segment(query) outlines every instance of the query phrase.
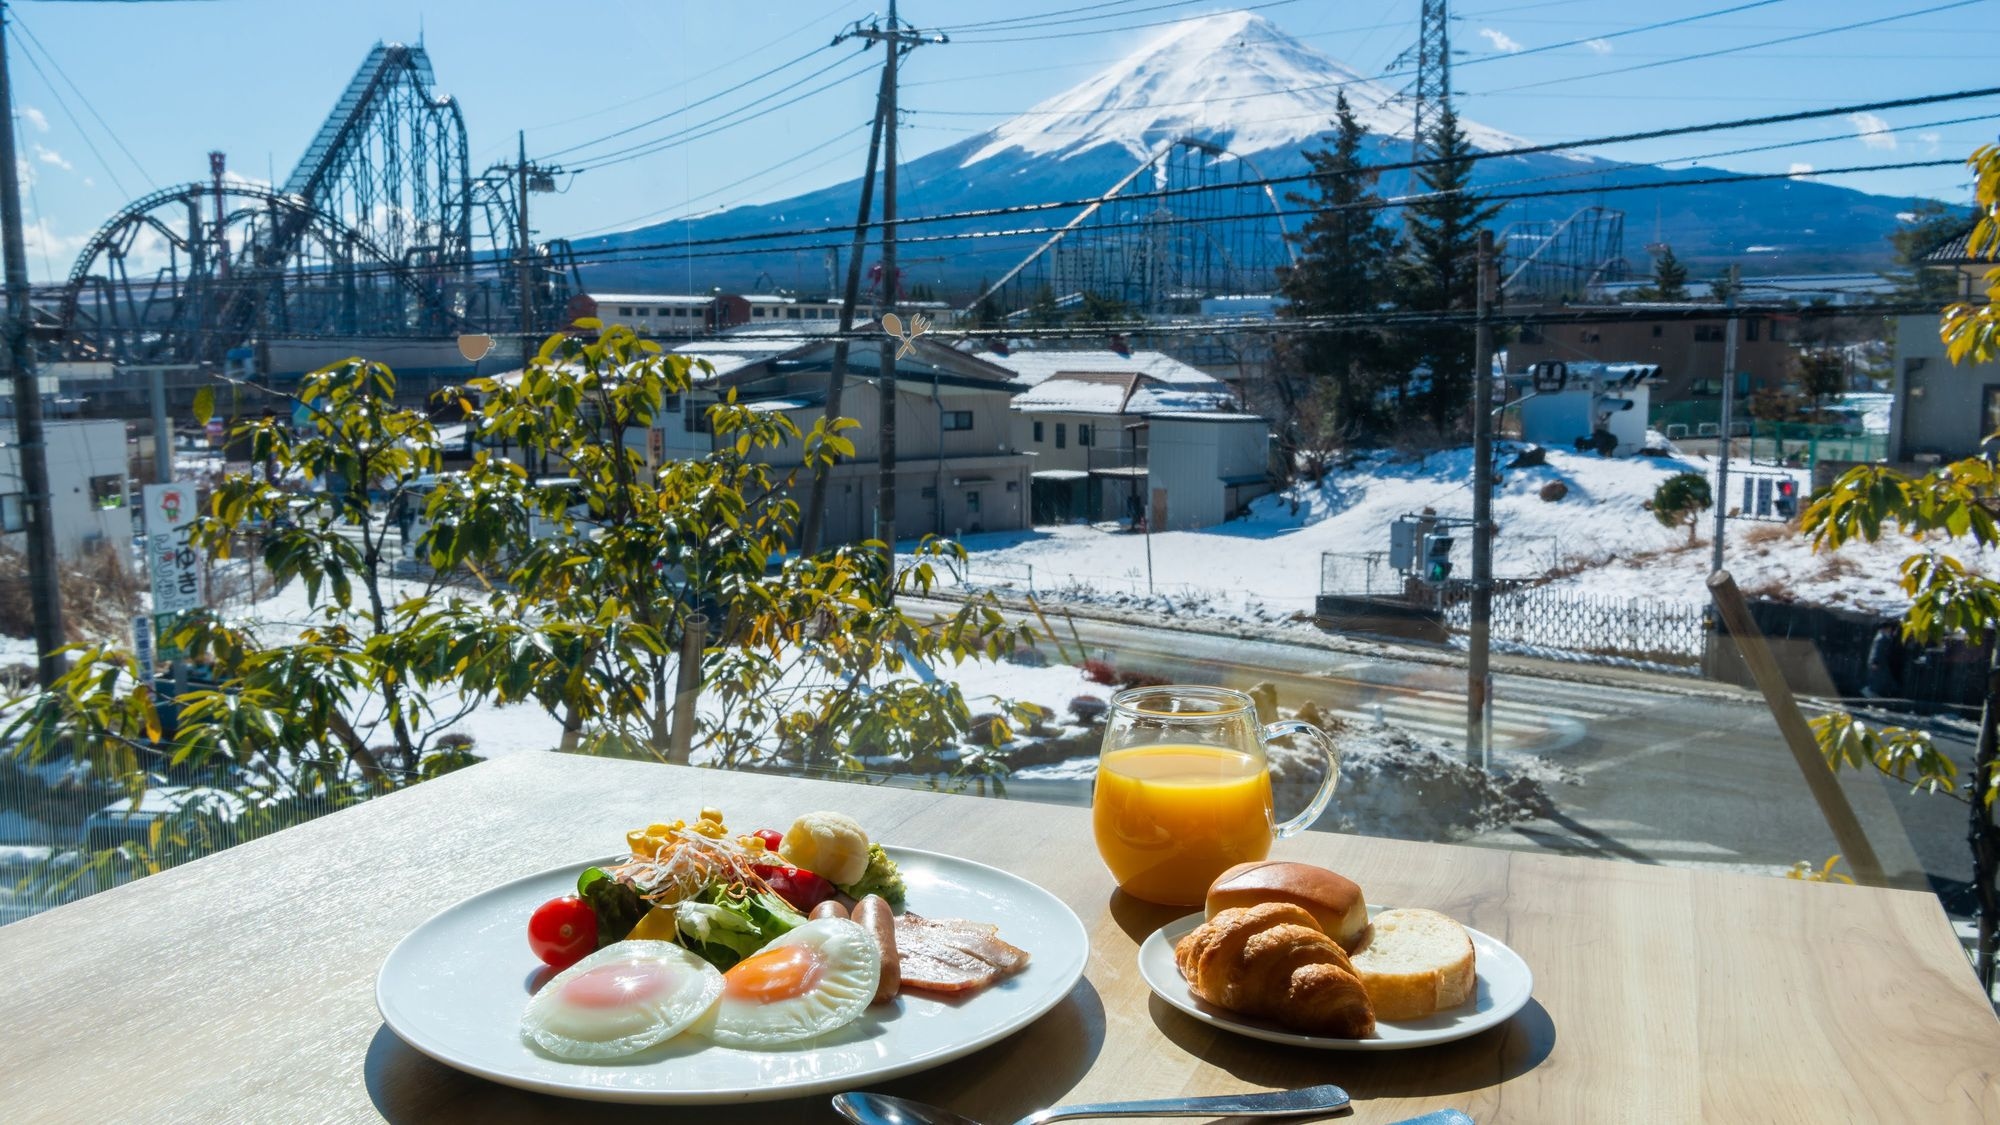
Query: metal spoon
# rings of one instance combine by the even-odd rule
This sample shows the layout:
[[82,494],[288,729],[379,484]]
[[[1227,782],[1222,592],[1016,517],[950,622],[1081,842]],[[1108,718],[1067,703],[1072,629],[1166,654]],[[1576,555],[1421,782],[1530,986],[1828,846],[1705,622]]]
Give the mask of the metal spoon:
[[[1301,1116],[1327,1113],[1350,1105],[1349,1095],[1338,1086],[1324,1085],[1308,1088],[1247,1094],[1085,1104],[1045,1109],[1022,1118],[1014,1125],[1035,1125],[1072,1118],[1103,1118],[1153,1116]],[[832,1098],[833,1109],[857,1125],[977,1125],[981,1123],[944,1109],[916,1101],[868,1092],[847,1092]]]

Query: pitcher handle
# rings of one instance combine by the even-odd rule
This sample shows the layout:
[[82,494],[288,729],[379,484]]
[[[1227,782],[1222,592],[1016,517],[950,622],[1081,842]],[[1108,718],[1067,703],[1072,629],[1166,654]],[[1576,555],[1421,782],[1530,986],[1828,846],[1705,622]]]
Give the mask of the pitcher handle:
[[1276,826],[1275,837],[1284,839],[1310,827],[1323,812],[1333,795],[1338,779],[1341,751],[1333,738],[1320,728],[1300,720],[1292,719],[1273,722],[1263,726],[1261,733],[1265,741],[1292,735],[1304,735],[1320,750],[1326,761],[1327,769],[1320,787],[1301,814]]

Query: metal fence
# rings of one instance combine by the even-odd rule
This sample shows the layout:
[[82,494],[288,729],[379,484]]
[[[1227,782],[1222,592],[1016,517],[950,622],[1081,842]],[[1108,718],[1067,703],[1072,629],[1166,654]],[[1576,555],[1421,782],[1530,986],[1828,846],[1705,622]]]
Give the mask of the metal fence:
[[233,845],[334,811],[344,803],[323,791],[291,784],[282,795],[203,772],[148,773],[137,801],[125,787],[67,759],[28,763],[17,758],[17,747],[0,748],[0,924],[12,922]]
[[1322,552],[1321,595],[1399,597],[1405,593],[1407,580],[1403,573],[1391,567],[1387,551],[1353,553]]
[[[1698,665],[1705,650],[1704,604],[1651,598],[1604,597],[1533,584],[1534,579],[1495,578],[1490,637],[1499,643],[1553,650],[1592,658],[1620,658],[1683,666]],[[1387,552],[1344,553],[1323,552],[1320,595],[1335,599],[1369,598],[1383,606],[1426,617],[1461,635],[1469,629],[1471,587],[1462,577],[1440,584],[1418,583],[1390,566]]]
[[[1704,604],[1666,599],[1606,597],[1579,593],[1544,586],[1518,586],[1494,591],[1490,635],[1493,641],[1595,657],[1620,658],[1686,666],[1699,665],[1707,642]],[[1470,623],[1470,591],[1454,589],[1441,598],[1444,621],[1453,632],[1465,633]]]

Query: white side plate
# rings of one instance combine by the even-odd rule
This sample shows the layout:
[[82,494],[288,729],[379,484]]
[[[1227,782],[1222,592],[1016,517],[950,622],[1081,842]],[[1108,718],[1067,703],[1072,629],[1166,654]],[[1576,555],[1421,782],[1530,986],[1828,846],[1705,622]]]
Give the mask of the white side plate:
[[[1526,1005],[1532,990],[1532,974],[1525,962],[1510,948],[1488,934],[1466,927],[1475,949],[1476,996],[1473,1002],[1420,1020],[1378,1021],[1375,1039],[1349,1039],[1304,1035],[1284,1029],[1275,1023],[1230,1012],[1202,1001],[1192,994],[1175,961],[1174,948],[1178,940],[1203,922],[1203,914],[1195,914],[1170,922],[1147,937],[1138,951],[1138,966],[1143,977],[1157,996],[1197,1020],[1255,1039],[1320,1049],[1371,1051],[1397,1050],[1443,1043],[1473,1035],[1504,1022]],[[1371,916],[1383,908],[1370,906]]]
[[532,987],[552,976],[528,950],[525,925],[534,908],[550,898],[572,893],[581,870],[612,858],[553,869],[485,891],[448,908],[414,930],[390,953],[377,978],[377,1005],[387,1026],[414,1049],[456,1069],[521,1088],[585,1099],[654,1104],[707,1104],[779,1099],[844,1090],[935,1066],[987,1046],[1028,1025],[1064,1000],[1083,974],[1089,951],[1087,931],[1066,904],[1038,886],[993,867],[930,852],[887,848],[906,879],[908,907],[929,918],[959,918],[996,924],[1001,938],[1029,952],[1033,960],[1023,972],[959,1001],[909,990],[833,1034],[786,1049],[755,1051],[724,1048],[685,1034],[624,1059],[593,1064],[562,1061],[539,1052],[519,1036],[519,1019]]

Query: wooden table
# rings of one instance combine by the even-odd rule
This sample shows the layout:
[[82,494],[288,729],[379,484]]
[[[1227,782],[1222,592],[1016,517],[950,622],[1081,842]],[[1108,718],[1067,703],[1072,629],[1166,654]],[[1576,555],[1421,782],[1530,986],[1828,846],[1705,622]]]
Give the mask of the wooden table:
[[457,1073],[408,1049],[378,1019],[374,975],[392,945],[429,915],[468,892],[607,850],[627,827],[719,804],[735,825],[782,821],[811,807],[843,808],[889,843],[948,851],[1024,874],[1068,902],[1093,934],[1088,974],[1064,1003],[1026,1031],[961,1061],[882,1087],[1002,1123],[1051,1102],[1230,1091],[1336,1081],[1355,1096],[1354,1122],[1386,1122],[1453,1105],[1482,1123],[2000,1121],[2000,1031],[1935,900],[1930,895],[1314,833],[1280,843],[1278,854],[1327,864],[1356,878],[1375,901],[1437,907],[1510,943],[1536,972],[1535,1000],[1509,1024],[1456,1044],[1393,1054],[1300,1051],[1219,1034],[1152,999],[1133,964],[1138,941],[1177,912],[1115,895],[1079,809],[534,753],[489,763],[0,929],[0,1118],[21,1121],[396,1121],[781,1122],[834,1120],[821,1099],[689,1112],[586,1104],[524,1093]]

